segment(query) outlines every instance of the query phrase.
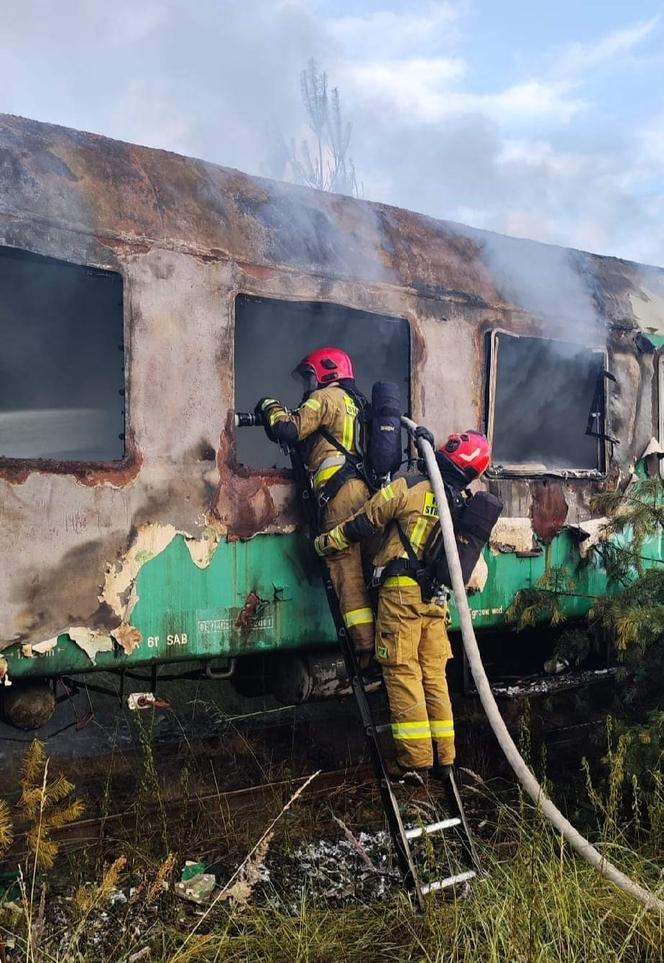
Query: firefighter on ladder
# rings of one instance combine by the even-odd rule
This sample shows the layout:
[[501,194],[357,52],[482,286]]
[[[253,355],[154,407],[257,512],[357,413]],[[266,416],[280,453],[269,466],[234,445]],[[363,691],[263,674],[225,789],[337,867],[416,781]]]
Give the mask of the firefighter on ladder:
[[[381,665],[389,702],[397,765],[396,780],[415,785],[424,785],[430,773],[440,778],[448,774],[455,757],[453,714],[445,675],[447,661],[452,655],[447,629],[448,615],[446,593],[427,600],[422,597],[422,583],[415,577],[428,537],[438,521],[438,511],[431,483],[424,473],[402,474],[380,490],[352,517],[316,538],[315,547],[320,556],[329,557],[381,532],[384,536],[374,560],[376,582],[380,585],[375,638],[375,657]],[[490,447],[484,435],[471,431],[452,435],[436,454],[438,461],[445,460],[448,477],[450,468],[459,475],[459,491],[484,472],[490,463]],[[416,430],[433,445],[433,437],[425,427]]]
[[[310,352],[292,373],[304,382],[304,400],[296,410],[290,411],[276,399],[264,398],[256,404],[256,414],[261,416],[268,438],[283,445],[299,444],[319,511],[319,530],[325,532],[359,510],[368,498],[369,489],[362,475],[361,458],[358,449],[358,418],[366,400],[356,389],[351,358],[337,347],[326,347]],[[327,563],[344,622],[362,667],[368,663],[374,646],[374,617],[364,576],[361,545],[350,543],[328,554]]]

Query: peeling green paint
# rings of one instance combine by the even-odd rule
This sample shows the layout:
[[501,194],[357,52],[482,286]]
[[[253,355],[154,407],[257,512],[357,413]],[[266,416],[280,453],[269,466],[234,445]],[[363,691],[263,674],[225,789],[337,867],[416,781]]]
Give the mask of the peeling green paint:
[[[248,541],[220,542],[206,568],[200,568],[193,561],[183,536],[177,535],[162,552],[144,563],[134,584],[138,599],[130,620],[143,639],[130,656],[119,647],[97,653],[95,666],[100,669],[182,660],[223,658],[257,652],[290,649],[316,644],[335,645],[335,634],[321,581],[307,540],[298,534],[258,536]],[[489,575],[483,592],[470,596],[475,625],[480,629],[500,626],[517,590],[534,586],[548,567],[565,567],[574,581],[576,594],[565,599],[562,607],[569,617],[585,615],[595,597],[607,593],[606,575],[592,552],[588,561],[580,558],[576,541],[565,531],[535,557],[485,552]],[[45,655],[30,658],[22,656],[19,645],[5,651],[11,678],[89,671],[92,666],[87,654],[66,635],[60,635],[57,646]],[[251,591],[261,599],[248,625],[237,625],[238,617]],[[657,555],[662,548],[657,543],[652,552]],[[456,627],[455,613],[452,609],[452,628]]]

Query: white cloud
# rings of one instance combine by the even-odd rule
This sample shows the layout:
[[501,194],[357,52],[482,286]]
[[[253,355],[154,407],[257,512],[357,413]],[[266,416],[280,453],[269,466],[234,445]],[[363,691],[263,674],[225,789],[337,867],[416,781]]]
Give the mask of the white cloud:
[[498,164],[508,165],[519,164],[532,170],[543,169],[554,171],[559,175],[570,176],[578,174],[586,163],[586,159],[580,155],[570,151],[556,150],[550,142],[543,140],[511,139],[505,139],[497,159]]
[[429,0],[425,2],[415,2],[407,0],[402,10],[378,10],[370,13],[332,17],[325,22],[326,31],[339,45],[348,60],[391,60],[398,57],[410,57],[415,49],[421,54],[439,52],[441,46],[450,47],[459,40],[459,24],[465,12],[466,4],[460,2],[454,3],[443,0]]
[[385,107],[393,107],[402,112],[408,112],[424,120],[436,120],[449,110],[449,98],[459,95],[450,92],[451,83],[462,79],[468,69],[462,58],[411,58],[386,61],[377,61],[353,64],[341,70],[342,78],[352,86],[355,98],[381,101]]
[[628,27],[608,33],[590,42],[573,42],[562,48],[556,56],[556,71],[561,75],[582,74],[604,64],[614,64],[617,60],[630,54],[654,33],[660,22],[658,15],[648,20],[637,22]]
[[395,109],[427,123],[439,121],[448,115],[479,112],[504,122],[530,120],[565,123],[586,106],[585,101],[576,95],[573,87],[567,83],[530,80],[494,93],[472,93],[459,88],[458,82],[468,74],[468,64],[462,58],[413,58],[348,65],[340,69],[343,88],[350,87],[355,102],[364,100],[377,102],[385,109]]
[[477,107],[484,107],[489,114],[507,119],[512,118],[529,118],[537,120],[547,119],[552,121],[567,122],[586,106],[586,101],[575,95],[573,86],[563,82],[550,82],[539,80],[530,80],[523,83],[515,85],[497,94],[484,95],[472,98],[471,102]]

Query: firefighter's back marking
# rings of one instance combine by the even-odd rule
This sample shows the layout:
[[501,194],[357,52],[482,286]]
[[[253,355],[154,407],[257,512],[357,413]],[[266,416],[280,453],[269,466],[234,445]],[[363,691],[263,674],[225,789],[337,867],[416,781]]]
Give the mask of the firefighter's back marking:
[[425,495],[423,513],[426,516],[438,518],[439,514],[435,496],[433,492],[427,492]]

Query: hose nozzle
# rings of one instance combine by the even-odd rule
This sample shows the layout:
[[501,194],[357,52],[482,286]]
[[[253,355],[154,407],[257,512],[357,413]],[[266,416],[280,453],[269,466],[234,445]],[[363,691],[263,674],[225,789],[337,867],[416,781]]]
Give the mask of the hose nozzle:
[[262,415],[254,413],[240,412],[235,412],[235,426],[238,428],[261,426],[263,425],[263,420]]

